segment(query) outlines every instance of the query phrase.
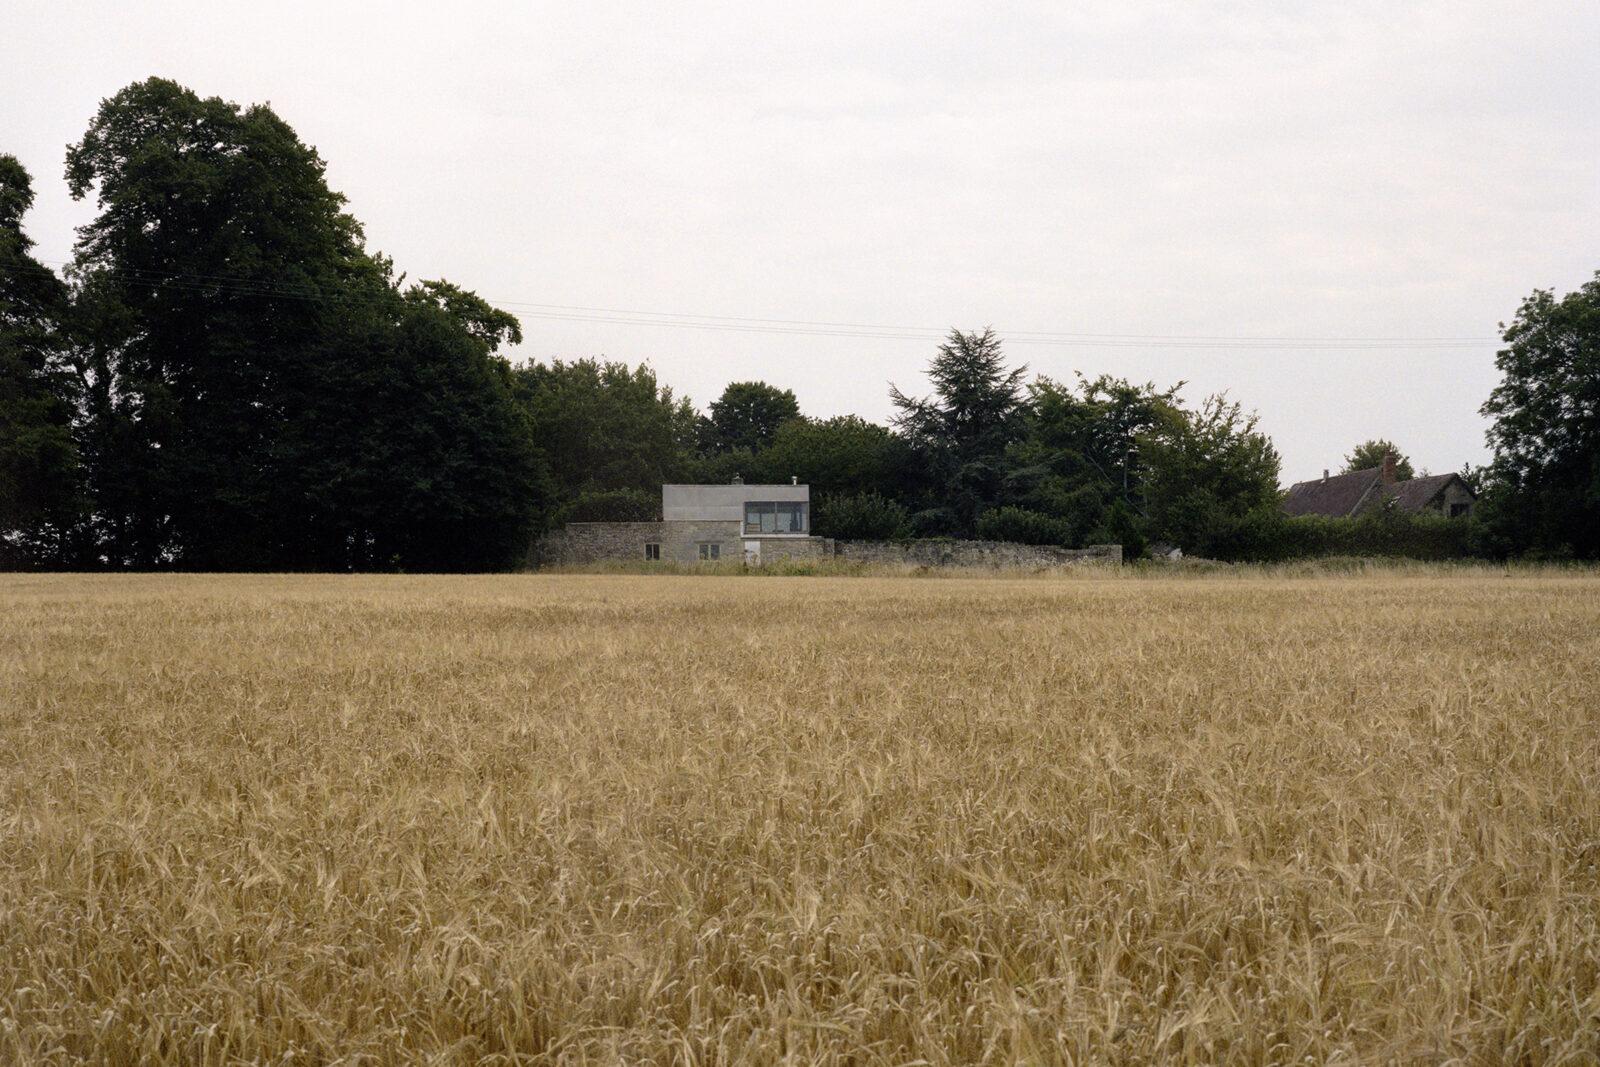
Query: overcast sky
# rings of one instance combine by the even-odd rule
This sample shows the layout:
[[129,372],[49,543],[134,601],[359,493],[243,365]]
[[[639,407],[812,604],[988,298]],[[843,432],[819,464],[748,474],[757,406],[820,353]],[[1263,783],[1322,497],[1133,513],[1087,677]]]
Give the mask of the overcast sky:
[[[42,259],[63,261],[93,205],[72,203],[61,179],[65,146],[80,136],[100,98],[153,74],[241,103],[266,101],[321,153],[370,242],[413,277],[448,277],[526,316],[522,360],[593,355],[644,362],[702,407],[730,380],[759,378],[794,390],[807,414],[888,417],[887,382],[919,392],[936,331],[992,325],[1003,334],[1140,335],[1008,345],[1011,358],[1051,377],[1106,373],[1165,384],[1186,379],[1191,400],[1222,389],[1258,414],[1284,456],[1284,482],[1315,476],[1364,438],[1386,435],[1434,473],[1485,459],[1480,405],[1493,385],[1496,328],[1534,287],[1570,291],[1600,266],[1600,3],[1172,3],[1040,4],[540,5],[524,3],[8,3],[0,43],[0,144],[31,169],[40,196],[27,223]],[[1471,338],[1461,347],[1328,348],[1182,340],[1189,338]],[[615,312],[555,312],[534,304],[658,313],[744,329],[625,324]],[[742,318],[893,326],[876,331],[727,321]]]

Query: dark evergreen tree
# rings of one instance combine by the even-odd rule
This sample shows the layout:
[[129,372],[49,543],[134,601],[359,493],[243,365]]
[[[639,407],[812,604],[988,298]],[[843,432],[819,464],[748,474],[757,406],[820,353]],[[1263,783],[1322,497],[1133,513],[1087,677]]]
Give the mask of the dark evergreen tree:
[[998,336],[989,328],[978,334],[953,330],[930,363],[927,374],[935,391],[927,398],[910,397],[891,384],[891,398],[898,411],[893,423],[921,456],[936,488],[916,520],[922,532],[971,534],[978,516],[999,499],[1003,472],[1002,457],[1008,445],[1020,435],[1024,410],[1023,383],[1026,367],[1007,370]]

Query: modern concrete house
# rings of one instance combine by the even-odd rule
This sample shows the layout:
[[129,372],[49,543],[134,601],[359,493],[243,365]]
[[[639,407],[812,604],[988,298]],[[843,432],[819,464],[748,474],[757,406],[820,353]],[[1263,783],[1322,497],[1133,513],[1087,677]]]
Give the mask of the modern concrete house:
[[793,481],[789,484],[745,484],[738,479],[730,484],[667,484],[662,486],[662,516],[664,521],[738,521],[743,523],[742,534],[747,536],[790,537],[809,535],[809,486]]
[[738,561],[754,564],[783,557],[806,558],[834,554],[831,540],[810,536],[810,487],[793,481],[788,484],[746,484],[737,479],[729,485],[662,485],[662,519],[652,522],[597,522],[568,524],[553,550],[564,562],[581,563],[627,559],[684,563]]
[[788,484],[745,484],[737,479],[730,484],[663,485],[661,519],[650,521],[574,522],[542,538],[533,548],[529,561],[541,566],[584,565],[633,561],[687,564],[737,562],[753,565],[780,560],[835,557],[852,562],[918,567],[1012,567],[1041,568],[1085,564],[1120,564],[1122,557],[1121,545],[1097,545],[1079,549],[997,542],[938,539],[915,541],[842,541],[811,535],[810,487],[793,480]]

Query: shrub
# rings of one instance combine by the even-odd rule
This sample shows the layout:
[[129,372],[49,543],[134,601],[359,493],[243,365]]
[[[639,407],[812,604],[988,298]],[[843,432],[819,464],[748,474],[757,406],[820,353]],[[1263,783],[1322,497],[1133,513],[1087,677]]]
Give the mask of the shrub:
[[875,492],[820,495],[812,505],[812,532],[819,536],[850,540],[889,540],[907,536],[910,528],[910,514],[904,506]]
[[1145,556],[1150,547],[1139,515],[1125,501],[1117,500],[1109,508],[1104,522],[1088,532],[1083,544],[1106,544],[1113,543],[1122,545],[1125,560],[1141,559]]
[[1005,506],[985,513],[979,518],[976,529],[978,539],[1036,545],[1064,545],[1070,536],[1070,529],[1065,521],[1043,513],[1012,506]]
[[947,539],[960,535],[962,528],[960,519],[952,508],[944,507],[934,507],[920,510],[910,515],[908,530],[908,535],[913,538],[924,539],[940,538]]

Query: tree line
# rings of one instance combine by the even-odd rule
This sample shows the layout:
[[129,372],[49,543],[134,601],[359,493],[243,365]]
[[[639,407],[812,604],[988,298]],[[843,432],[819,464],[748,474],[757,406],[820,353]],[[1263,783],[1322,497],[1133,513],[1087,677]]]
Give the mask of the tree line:
[[[269,108],[202,97],[170,80],[148,79],[107,98],[65,160],[69,192],[97,206],[62,273],[35,259],[22,221],[33,200],[31,177],[14,157],[0,155],[0,562],[9,567],[276,570],[490,570],[517,566],[537,534],[563,521],[656,518],[661,482],[804,481],[815,487],[814,532],[839,537],[969,537],[1071,545],[1116,541],[1134,555],[1156,541],[1219,558],[1278,558],[1344,548],[1427,543],[1427,554],[1600,556],[1600,277],[1563,298],[1538,290],[1522,304],[1496,360],[1504,378],[1486,403],[1494,461],[1465,474],[1482,495],[1477,518],[1445,528],[1383,515],[1358,528],[1284,518],[1279,507],[1279,456],[1251,413],[1220,395],[1191,406],[1171,387],[1104,377],[1057,381],[1009,364],[993,331],[953,332],[931,357],[927,396],[891,388],[892,422],[804,416],[792,392],[760,381],[731,383],[703,414],[644,367],[591,359],[514,364],[505,353],[523,339],[517,319],[446,279],[411,281],[365,242],[361,227],[326,181],[324,160]],[[1392,445],[1368,441],[1350,459],[1366,462]]]

